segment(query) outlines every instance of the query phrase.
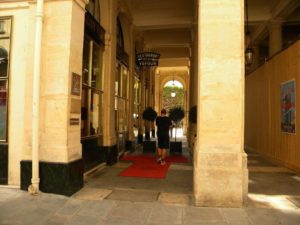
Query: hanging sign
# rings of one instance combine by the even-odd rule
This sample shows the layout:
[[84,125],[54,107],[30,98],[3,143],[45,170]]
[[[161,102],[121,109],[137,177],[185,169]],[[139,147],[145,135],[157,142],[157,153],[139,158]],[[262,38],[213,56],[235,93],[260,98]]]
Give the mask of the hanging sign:
[[159,53],[153,52],[142,52],[137,54],[136,55],[136,62],[137,66],[142,67],[147,67],[158,66],[158,62],[160,55]]

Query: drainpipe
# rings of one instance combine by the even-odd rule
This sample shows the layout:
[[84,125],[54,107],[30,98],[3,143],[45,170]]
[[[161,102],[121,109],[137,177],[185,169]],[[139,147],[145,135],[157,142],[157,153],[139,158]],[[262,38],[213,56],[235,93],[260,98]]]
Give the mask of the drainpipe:
[[34,62],[33,85],[33,91],[32,126],[32,175],[31,184],[27,190],[32,194],[38,194],[39,190],[39,184],[40,180],[39,175],[39,110],[40,92],[39,94],[40,86],[41,60],[41,50],[42,38],[43,16],[43,8],[44,0],[37,0],[36,17],[35,39],[34,56]]

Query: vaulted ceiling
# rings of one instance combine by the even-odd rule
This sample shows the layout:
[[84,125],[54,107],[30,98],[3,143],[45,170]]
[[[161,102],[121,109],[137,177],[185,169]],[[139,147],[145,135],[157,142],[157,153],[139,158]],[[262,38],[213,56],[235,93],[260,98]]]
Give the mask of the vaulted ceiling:
[[[160,66],[170,67],[183,66],[188,66],[191,54],[191,50],[193,37],[193,28],[195,25],[197,9],[197,0],[124,0],[127,4],[131,12],[136,29],[144,34],[144,41],[147,49],[158,51],[161,55]],[[250,30],[254,38],[259,41],[267,35],[267,22],[273,18],[277,19],[280,18],[287,22],[299,23],[300,19],[300,0],[248,0],[248,10]]]

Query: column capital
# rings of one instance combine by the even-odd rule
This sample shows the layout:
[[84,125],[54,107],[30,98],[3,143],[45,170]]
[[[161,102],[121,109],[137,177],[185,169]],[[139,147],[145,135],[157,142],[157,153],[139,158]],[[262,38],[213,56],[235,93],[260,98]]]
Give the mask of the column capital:
[[85,10],[85,6],[89,3],[89,0],[72,0],[75,2],[84,10]]
[[285,21],[285,19],[283,18],[273,18],[269,20],[268,23],[268,28],[277,27],[281,27],[282,25]]
[[112,37],[110,33],[106,32],[105,33],[105,38],[104,36],[105,46],[105,50],[107,50],[111,45],[111,41],[112,41],[111,37]]

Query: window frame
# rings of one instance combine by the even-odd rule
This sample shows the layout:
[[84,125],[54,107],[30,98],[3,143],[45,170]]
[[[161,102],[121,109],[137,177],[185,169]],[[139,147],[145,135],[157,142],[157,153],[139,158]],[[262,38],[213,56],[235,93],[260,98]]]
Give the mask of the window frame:
[[0,21],[10,21],[9,29],[9,33],[8,36],[4,37],[1,37],[5,35],[5,32],[1,32],[0,35],[0,40],[5,39],[9,39],[9,43],[7,68],[6,76],[4,77],[0,77],[0,81],[6,81],[6,132],[5,139],[0,139],[0,143],[8,143],[9,137],[9,110],[10,90],[10,78],[11,54],[12,42],[13,34],[12,36],[13,26],[13,16],[2,16],[4,17],[0,17]]

